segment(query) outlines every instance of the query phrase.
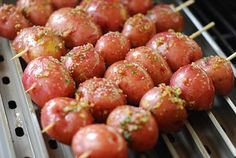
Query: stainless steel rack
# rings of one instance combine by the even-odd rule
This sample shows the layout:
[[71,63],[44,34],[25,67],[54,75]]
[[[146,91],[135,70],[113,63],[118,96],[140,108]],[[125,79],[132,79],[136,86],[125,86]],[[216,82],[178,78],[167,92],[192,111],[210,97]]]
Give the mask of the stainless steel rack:
[[[41,135],[40,125],[38,121],[38,117],[39,111],[33,104],[28,95],[24,91],[21,81],[22,68],[19,60],[11,61],[10,60],[14,53],[11,49],[10,42],[0,37],[0,158],[73,158],[73,156],[70,147],[59,143],[45,135]],[[210,157],[217,158],[225,157],[230,158],[236,157],[236,127],[234,124],[236,121],[236,88],[235,86],[232,92],[228,97],[217,96],[215,99],[214,107],[211,111],[201,112],[190,112],[188,121],[186,121],[183,130],[175,134],[162,134],[157,145],[154,150],[141,153],[137,153],[133,151],[130,151],[130,158],[156,158],[160,157],[189,158],[198,158],[202,157],[206,158]],[[219,55],[225,57],[225,55],[214,41],[208,33],[204,33],[196,39],[199,44],[202,48],[205,56],[218,54]],[[185,34],[190,34],[201,28],[202,26],[188,8],[182,10],[186,20]],[[170,3],[176,2],[173,0],[168,0],[164,1]],[[235,76],[236,76],[235,69],[233,66]]]

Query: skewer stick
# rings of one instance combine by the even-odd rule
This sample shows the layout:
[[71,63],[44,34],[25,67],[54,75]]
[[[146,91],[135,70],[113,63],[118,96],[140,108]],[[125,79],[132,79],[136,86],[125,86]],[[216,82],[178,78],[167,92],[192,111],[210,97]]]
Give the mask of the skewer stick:
[[234,53],[230,55],[230,56],[225,59],[228,61],[230,61],[236,57],[236,52],[234,52]]
[[27,93],[32,90],[36,87],[36,83],[33,83],[30,88],[25,91],[25,93]]
[[80,156],[77,158],[88,158],[90,156],[91,152],[89,151],[88,151],[84,153]]
[[27,53],[28,49],[26,49],[17,54],[15,56],[10,59],[11,60],[13,60],[20,57],[24,54]]
[[199,36],[201,33],[206,31],[216,25],[214,24],[216,23],[212,22],[210,23],[209,24],[205,26],[201,29],[189,36],[192,40],[193,39]]
[[56,122],[50,124],[42,130],[41,133],[44,133],[51,129],[54,125],[55,127]]
[[174,11],[177,12],[183,9],[184,8],[188,7],[189,6],[195,2],[195,0],[189,0],[185,2],[174,8]]

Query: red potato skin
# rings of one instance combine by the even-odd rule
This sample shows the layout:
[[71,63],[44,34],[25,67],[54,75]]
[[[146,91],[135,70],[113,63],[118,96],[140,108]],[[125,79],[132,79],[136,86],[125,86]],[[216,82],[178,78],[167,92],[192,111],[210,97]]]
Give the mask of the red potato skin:
[[184,19],[182,15],[178,12],[175,12],[171,7],[171,5],[167,4],[159,4],[155,6],[155,7],[148,11],[146,16],[152,21],[155,23],[156,27],[156,31],[159,32],[164,32],[170,30],[168,29],[172,29],[176,31],[177,32],[182,32],[184,27]]
[[46,23],[51,14],[52,14],[54,10],[52,5],[51,4],[49,0],[18,0],[17,3],[17,7],[19,7],[23,12],[28,20],[35,25],[39,25],[44,26]]
[[74,96],[75,90],[75,83],[69,73],[61,64],[58,60],[52,57],[40,57],[33,60],[29,63],[24,71],[22,78],[22,82],[25,89],[26,90],[30,89],[33,85],[34,88],[28,92],[28,93],[33,101],[41,108],[45,105],[45,103],[51,99],[58,97],[70,97]]
[[128,38],[130,40],[132,47],[136,47],[145,45],[156,33],[156,29],[154,23],[142,14],[137,14],[132,17],[131,17],[125,22],[123,30],[122,29],[122,34]]
[[111,127],[107,126],[104,124],[93,124],[95,125],[90,125],[83,128],[77,132],[73,138],[72,146],[72,150],[73,150],[75,156],[79,158],[83,154],[87,153],[89,158],[128,158],[128,149],[127,145],[125,141],[122,137],[116,130]]
[[39,26],[34,26],[32,27],[26,28],[21,30],[16,37],[12,43],[12,46],[16,53],[19,53],[27,49],[26,53],[21,56],[24,60],[28,63],[32,60],[38,57],[45,56],[51,56],[59,60],[62,55],[66,54],[66,50],[64,42],[61,37],[57,36],[51,29],[45,27]]
[[0,36],[2,36],[8,39],[13,40],[16,36],[19,31],[24,28],[30,27],[32,25],[24,16],[18,8],[17,8],[13,5],[8,5],[4,4],[4,5],[0,7]]
[[89,43],[94,44],[95,44],[102,34],[100,27],[95,24],[82,9],[78,8],[61,8],[53,13],[50,17],[46,25],[47,26],[57,33],[58,35],[62,36],[65,41],[67,48],[71,48]]
[[71,73],[73,78],[76,82],[78,84],[84,82],[84,81],[93,77],[103,77],[104,74],[106,69],[105,68],[105,64],[103,58],[98,54],[100,53],[96,52],[92,44],[86,44],[86,45],[75,47],[67,54],[65,55],[67,56],[62,57],[62,62],[66,69]]
[[218,56],[209,56],[211,57],[206,57],[198,60],[198,61],[195,62],[195,64],[202,68],[212,80],[217,94],[225,96],[231,92],[234,86],[234,76],[232,68],[230,62],[223,58]]
[[119,106],[127,104],[126,103],[126,96],[124,95],[122,90],[114,83],[111,80],[103,78],[94,78],[81,83],[77,92],[79,98],[84,98],[82,99],[87,100],[92,104],[90,108],[93,115],[97,122],[105,122],[110,112],[115,108]]
[[170,79],[172,75],[171,69],[170,68],[164,58],[157,52],[148,47],[144,46],[140,47],[139,47],[130,50],[125,59],[130,62],[134,62],[140,65],[147,70],[147,71],[151,77],[154,83],[154,85],[159,85],[157,84],[164,83],[169,84]]
[[155,146],[156,143],[158,138],[159,130],[154,118],[151,114],[151,113],[140,108],[136,107],[129,106],[125,105],[127,106],[122,106],[118,107],[113,111],[112,111],[107,120],[107,125],[113,127],[119,131],[129,143],[130,147],[135,150],[139,151],[143,151],[151,149]]
[[69,145],[71,145],[73,136],[80,128],[84,127],[93,123],[93,118],[91,114],[84,108],[86,107],[82,107],[81,103],[75,100],[75,99],[63,97],[58,97],[60,98],[55,98],[48,101],[42,109],[41,112],[41,124],[43,129],[53,124],[54,124],[50,129],[45,132],[50,136],[63,143]]
[[96,51],[98,51],[104,59],[106,64],[109,65],[121,60],[124,60],[126,55],[130,49],[131,45],[130,46],[130,41],[124,36],[121,33],[117,32],[109,32],[101,37],[97,42],[95,47]]
[[212,80],[207,76],[206,72],[199,67],[194,64],[190,64],[192,65],[187,65],[182,67],[177,71],[174,73],[170,81],[170,86],[180,88],[182,92],[181,97],[182,98],[187,102],[186,107],[186,108],[190,109],[199,110],[206,110],[211,108],[213,104],[215,92],[214,86]]
[[107,78],[113,80],[123,91],[127,96],[127,101],[132,105],[138,105],[140,100],[145,93],[150,89],[154,87],[154,84],[151,78],[147,72],[142,67],[135,63],[133,63],[129,62],[125,60],[124,61],[120,61],[113,64],[109,67],[105,73],[105,78]]
[[179,68],[185,65],[190,64],[195,61],[201,58],[202,58],[202,51],[200,47],[196,42],[185,35],[184,34],[172,31],[168,31],[168,32],[159,33],[154,36],[147,44],[147,46],[159,52],[163,55],[170,67],[172,71],[173,72],[177,71]]
[[185,102],[184,100],[180,98],[181,90],[178,88],[173,88],[164,84],[161,84],[157,87],[155,87],[148,91],[142,98],[140,102],[140,107],[144,108],[146,110],[151,111],[151,112],[155,118],[156,122],[158,122],[158,126],[160,130],[160,131],[168,133],[180,131],[184,124],[184,122],[187,118],[187,112],[185,108]]
[[147,11],[152,8],[153,4],[153,1],[151,0],[120,0],[122,4],[124,4],[127,8],[129,12],[130,15],[134,15],[138,13],[146,14]]
[[79,4],[79,0],[51,0],[51,2],[55,8],[56,7],[58,9],[66,7],[72,7],[72,8],[77,6]]
[[128,12],[124,6],[124,5],[119,2],[119,0],[83,0],[80,6],[83,8],[102,29],[104,33],[110,31],[121,31],[122,28],[125,22],[128,18],[129,17]]

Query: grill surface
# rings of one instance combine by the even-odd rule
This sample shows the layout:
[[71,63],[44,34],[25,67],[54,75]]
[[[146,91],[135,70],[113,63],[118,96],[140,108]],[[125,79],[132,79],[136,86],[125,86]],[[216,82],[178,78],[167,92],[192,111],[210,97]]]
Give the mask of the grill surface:
[[[9,41],[8,41],[0,37],[0,128],[0,158],[48,158],[73,158],[70,147],[60,144],[44,135],[42,136],[37,118],[39,111],[32,103],[29,97],[24,92],[21,82],[22,67],[19,60],[9,61],[13,54],[15,53],[11,51]],[[130,150],[130,158],[156,158],[160,157],[189,158],[212,157],[216,158],[224,157],[231,158],[236,157],[236,128],[233,124],[236,120],[236,109],[235,105],[236,101],[236,86],[230,95],[226,97],[217,96],[215,99],[214,107],[211,111],[201,112],[190,112],[188,121],[186,121],[185,126],[181,132],[175,134],[161,135],[158,143],[153,151],[148,151],[144,153],[136,153]],[[208,33],[204,33],[199,37],[196,40],[204,51],[205,56],[213,55],[217,54],[224,57],[225,55]],[[199,22],[188,9],[184,9],[183,14],[185,15],[186,23],[185,34],[189,35],[202,27],[202,26]],[[175,0],[165,0],[164,2],[173,3]],[[233,51],[233,48],[228,50],[229,51]]]

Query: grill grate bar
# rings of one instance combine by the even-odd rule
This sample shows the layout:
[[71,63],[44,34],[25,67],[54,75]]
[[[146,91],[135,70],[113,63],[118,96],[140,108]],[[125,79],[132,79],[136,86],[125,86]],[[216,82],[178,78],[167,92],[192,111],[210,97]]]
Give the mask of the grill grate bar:
[[234,112],[236,115],[236,107],[232,101],[228,96],[223,97],[225,98],[225,99],[228,103],[231,108]]
[[165,135],[167,134],[162,134],[161,136],[163,139],[170,152],[172,157],[175,158],[180,158],[175,149],[171,142],[169,140],[167,136]]

